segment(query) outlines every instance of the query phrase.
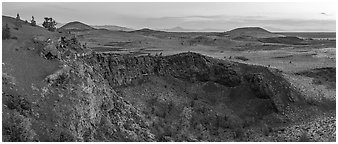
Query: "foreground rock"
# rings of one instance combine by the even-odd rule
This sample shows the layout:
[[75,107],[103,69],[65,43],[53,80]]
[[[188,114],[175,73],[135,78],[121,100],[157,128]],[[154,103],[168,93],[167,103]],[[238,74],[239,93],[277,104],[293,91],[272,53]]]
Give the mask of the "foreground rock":
[[249,128],[255,125],[270,127],[277,124],[283,124],[292,120],[287,117],[291,110],[285,109],[296,109],[306,105],[302,97],[282,76],[277,70],[270,70],[265,67],[248,65],[215,59],[195,53],[183,53],[175,55],[162,57],[160,56],[135,56],[112,54],[98,54],[85,58],[89,65],[93,65],[95,70],[101,74],[118,93],[122,97],[128,101],[145,115],[146,121],[152,125],[151,130],[155,135],[155,141],[243,141],[244,133],[245,129]]
[[276,109],[281,112],[287,106],[292,103],[302,103],[301,97],[299,93],[291,87],[291,85],[282,77],[278,71],[274,70],[268,70],[267,68],[259,66],[253,66],[221,60],[218,60],[195,53],[184,53],[176,55],[163,57],[155,56],[145,56],[135,57],[126,55],[104,54],[97,54],[94,59],[90,59],[88,63],[100,63],[101,73],[112,87],[127,86],[135,82],[150,76],[169,76],[191,82],[213,82],[223,86],[235,89],[241,87],[247,87],[249,91],[253,91],[253,96],[262,99],[270,99]]

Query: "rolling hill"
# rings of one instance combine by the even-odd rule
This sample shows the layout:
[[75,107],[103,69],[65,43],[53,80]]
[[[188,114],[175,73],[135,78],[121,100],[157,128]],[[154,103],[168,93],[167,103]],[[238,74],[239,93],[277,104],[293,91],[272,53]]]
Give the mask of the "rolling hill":
[[245,27],[241,28],[238,28],[231,30],[225,33],[228,35],[232,38],[242,37],[246,37],[261,38],[275,37],[279,37],[283,35],[281,35],[272,33],[262,28],[258,27]]
[[145,28],[141,29],[128,32],[130,33],[134,33],[144,35],[159,34],[167,33],[168,32],[158,30],[154,30],[149,28]]
[[88,30],[92,30],[96,29],[86,24],[76,21],[73,22],[71,22],[64,25],[57,30],[61,30],[74,31],[82,31]]
[[128,31],[126,32],[130,31],[134,31],[135,30],[130,28],[118,26],[112,25],[92,25],[93,28],[100,29],[106,29],[112,31]]

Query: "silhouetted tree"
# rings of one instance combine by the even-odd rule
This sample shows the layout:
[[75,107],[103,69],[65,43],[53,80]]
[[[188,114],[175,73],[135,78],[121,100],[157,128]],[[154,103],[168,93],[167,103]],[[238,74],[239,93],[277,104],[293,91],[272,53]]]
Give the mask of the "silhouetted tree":
[[20,16],[18,12],[17,15],[15,24],[17,28],[21,28],[22,27],[21,22]]
[[36,26],[36,21],[34,20],[34,16],[33,17],[32,15],[31,26]]
[[5,26],[5,27],[2,28],[2,39],[4,40],[5,39],[9,39],[10,37],[10,27],[9,29],[7,22]]
[[20,16],[18,12],[17,15],[16,19],[20,20]]
[[56,24],[55,20],[54,20],[51,18],[46,17],[44,18],[45,20],[42,25],[44,26],[42,27],[44,27],[50,31],[55,31],[56,29]]

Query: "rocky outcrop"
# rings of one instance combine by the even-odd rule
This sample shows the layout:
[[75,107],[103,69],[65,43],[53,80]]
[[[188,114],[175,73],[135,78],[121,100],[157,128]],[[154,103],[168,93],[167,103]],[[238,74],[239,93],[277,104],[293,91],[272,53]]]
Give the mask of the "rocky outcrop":
[[42,49],[42,55],[47,59],[59,59],[61,58],[61,54],[58,49],[57,49],[55,45],[51,44],[50,44],[46,46]]
[[102,73],[109,82],[111,86],[115,87],[120,86],[125,86],[131,83],[136,80],[141,79],[150,75],[170,75],[178,78],[185,79],[191,81],[213,81],[231,87],[239,85],[241,82],[240,76],[234,69],[230,68],[231,64],[224,61],[218,63],[215,61],[211,61],[211,58],[199,54],[193,53],[183,53],[181,54],[166,57],[154,56],[143,56],[135,57],[126,55],[106,54],[100,54],[96,55],[96,60],[101,66],[103,70]]
[[140,56],[138,57],[126,55],[112,54],[97,54],[91,58],[87,58],[87,62],[94,64],[96,63],[100,65],[100,72],[112,87],[116,87],[127,86],[153,75],[162,76],[172,76],[176,78],[187,80],[191,82],[197,81],[206,82],[210,81],[229,87],[239,87],[248,85],[250,88],[258,98],[267,99],[271,99],[278,111],[283,111],[283,108],[293,102],[301,101],[300,96],[282,76],[277,72],[270,71],[266,67],[258,66],[253,66],[215,59],[198,54],[188,52],[190,53],[183,53],[175,55],[162,57],[163,56]]
[[[93,66],[94,71],[98,72],[108,81],[110,86],[120,92],[119,95],[129,101],[143,113],[147,116],[146,120],[152,125],[151,130],[155,135],[155,141],[199,141],[203,140],[214,141],[226,141],[242,137],[241,131],[243,127],[249,126],[263,118],[278,119],[273,114],[283,114],[286,107],[301,104],[302,100],[299,95],[281,75],[278,71],[269,69],[265,67],[249,65],[216,59],[191,52],[168,56],[137,56],[113,54],[96,54],[85,58],[88,64]],[[222,130],[231,132],[218,132]],[[223,138],[226,134],[228,138]]]

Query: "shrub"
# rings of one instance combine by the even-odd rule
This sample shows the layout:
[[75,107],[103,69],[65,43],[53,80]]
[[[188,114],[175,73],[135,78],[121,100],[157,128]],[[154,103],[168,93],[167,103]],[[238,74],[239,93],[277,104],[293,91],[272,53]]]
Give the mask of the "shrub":
[[236,56],[235,59],[238,59],[244,61],[248,61],[249,59],[243,56]]

